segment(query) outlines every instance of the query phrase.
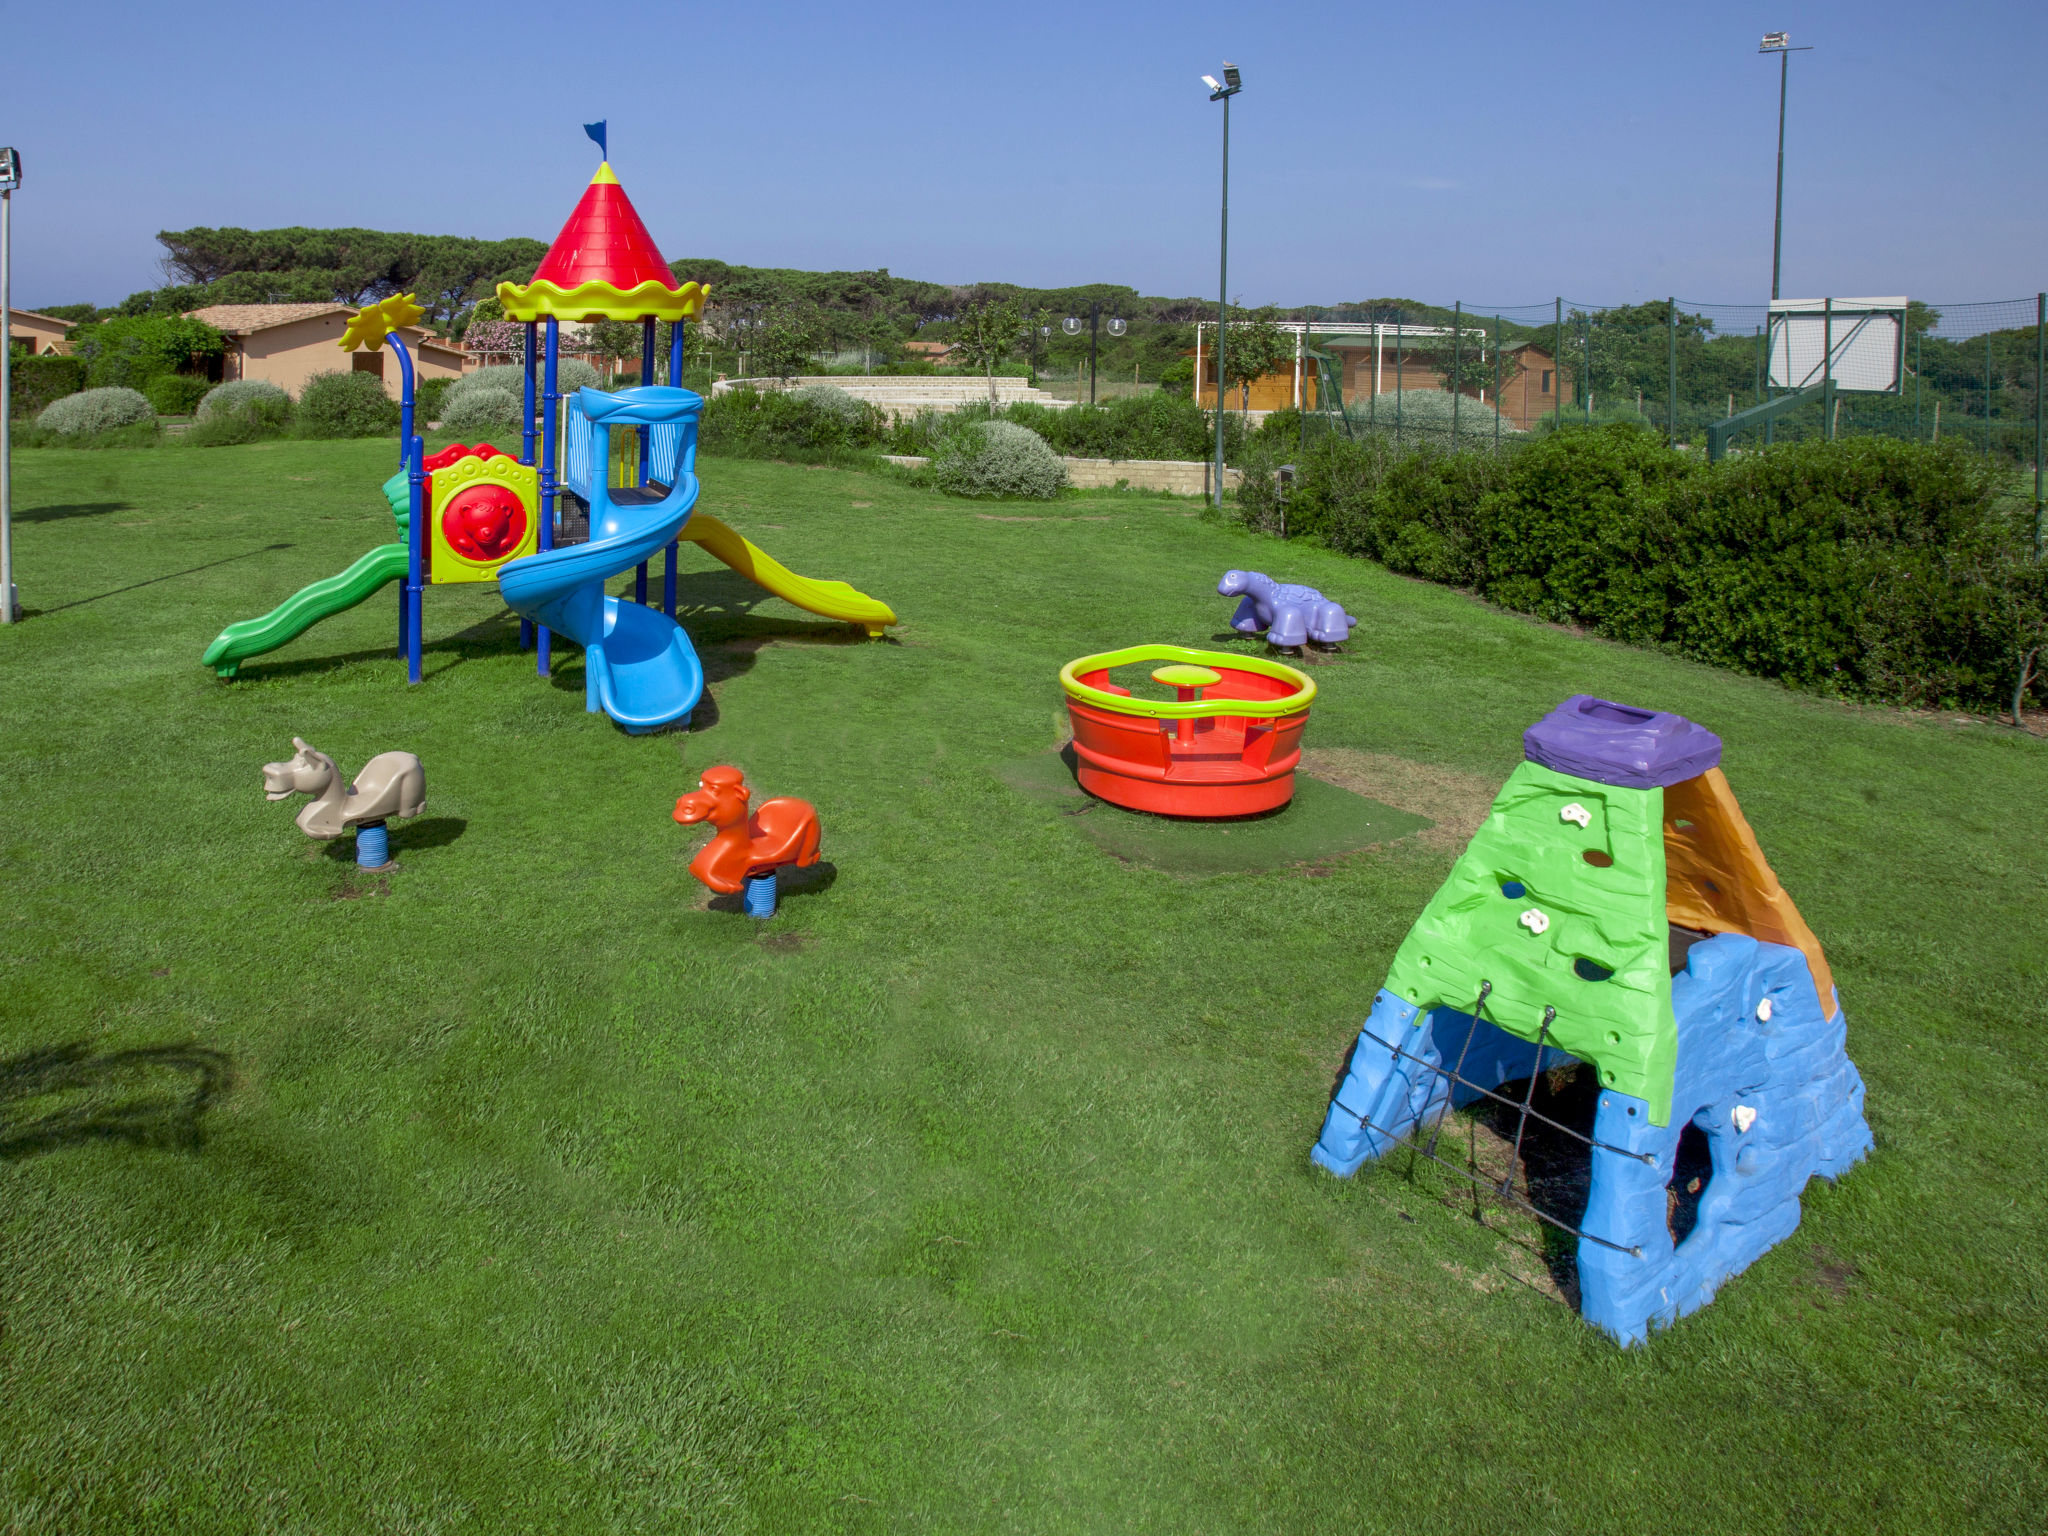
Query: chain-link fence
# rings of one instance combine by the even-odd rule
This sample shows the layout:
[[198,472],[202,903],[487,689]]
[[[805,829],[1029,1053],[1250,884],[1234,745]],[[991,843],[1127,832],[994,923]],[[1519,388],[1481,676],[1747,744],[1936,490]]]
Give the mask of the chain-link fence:
[[1788,344],[1767,307],[1709,304],[1676,299],[1608,306],[1562,298],[1537,306],[1419,306],[1327,315],[1312,322],[1309,344],[1317,359],[1317,386],[1304,401],[1323,424],[1476,447],[1496,445],[1572,422],[1634,421],[1658,430],[1675,446],[1738,452],[1768,442],[1868,434],[1960,442],[2017,467],[2040,463],[2048,337],[2041,297],[1956,305],[1913,301],[1883,322],[1896,365],[1895,387],[1885,393],[1855,387],[1840,358],[1866,301],[1844,299],[1798,314],[1795,321],[1832,334],[1810,347],[1815,361],[1788,379]]

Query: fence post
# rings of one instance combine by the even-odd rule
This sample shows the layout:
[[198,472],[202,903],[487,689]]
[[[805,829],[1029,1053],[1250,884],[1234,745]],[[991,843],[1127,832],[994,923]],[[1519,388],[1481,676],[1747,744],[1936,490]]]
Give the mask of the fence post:
[[1584,399],[1586,424],[1591,425],[1593,418],[1593,396],[1591,384],[1591,339],[1592,317],[1589,313],[1583,321],[1584,343],[1582,350],[1583,366],[1581,388]]
[[[1500,317],[1496,314],[1493,336],[1494,372],[1494,415],[1493,448],[1497,456],[1500,444],[1500,423],[1503,404],[1501,397],[1502,382],[1501,327]],[[2037,517],[2037,548],[2038,544],[2038,515]],[[2039,499],[2037,486],[2037,503]]]
[[1985,335],[1985,379],[1984,388],[1985,408],[1984,453],[1987,458],[1991,456],[1992,446],[1991,417],[1992,413],[1992,349],[1991,332],[1987,331]]
[[1667,447],[1675,448],[1676,440],[1677,378],[1677,315],[1675,295],[1668,299],[1669,308],[1667,320],[1668,354],[1667,431]]
[[1924,379],[1922,351],[1922,343],[1924,332],[1914,334],[1915,355],[1914,436],[1918,441],[1922,425],[1922,391]]
[[1404,330],[1405,322],[1405,311],[1397,310],[1397,354],[1396,363],[1397,379],[1396,402],[1396,433],[1397,447],[1402,443],[1404,373],[1405,351]]
[[2048,375],[2048,293],[2039,293],[2037,297],[2036,431],[2034,448],[2035,470],[2035,514],[2033,538],[2033,555],[2037,562],[2041,559],[2043,538],[2044,482],[2043,477],[2044,375]]
[[1459,439],[1459,403],[1462,390],[1462,301],[1454,301],[1454,359],[1452,387],[1453,417],[1452,449],[1457,450]]
[[1833,441],[1833,415],[1832,410],[1834,394],[1832,375],[1832,297],[1824,300],[1824,369],[1822,405],[1823,409],[1823,436],[1825,441]]
[[1561,296],[1557,296],[1555,302],[1555,329],[1553,383],[1553,392],[1555,416],[1555,425],[1561,427],[1562,421],[1562,385],[1563,381],[1562,358],[1564,347],[1562,324],[1562,305]]

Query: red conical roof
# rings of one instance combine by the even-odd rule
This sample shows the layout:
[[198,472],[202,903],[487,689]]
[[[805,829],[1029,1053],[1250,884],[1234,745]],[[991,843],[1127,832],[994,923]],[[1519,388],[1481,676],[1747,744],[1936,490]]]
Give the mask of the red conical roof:
[[548,282],[568,292],[588,283],[600,283],[625,292],[651,280],[673,290],[679,287],[647,229],[607,162],[601,165],[533,277],[533,283]]

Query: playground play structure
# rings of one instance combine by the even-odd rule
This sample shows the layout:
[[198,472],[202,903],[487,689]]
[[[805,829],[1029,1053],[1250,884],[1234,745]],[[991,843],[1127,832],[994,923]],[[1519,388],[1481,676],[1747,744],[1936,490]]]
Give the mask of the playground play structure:
[[[1175,817],[1214,818],[1250,815],[1282,807],[1292,798],[1302,736],[1317,687],[1305,674],[1273,660],[1166,645],[1145,645],[1078,658],[1060,670],[1073,734],[1078,783],[1089,793],[1126,808]],[[1153,682],[1177,690],[1173,700],[1141,698],[1110,678],[1114,669],[1147,662],[1164,663],[1149,674]]]
[[[656,381],[656,323],[670,322],[669,378],[681,377],[687,321],[703,309],[704,286],[676,281],[608,164],[602,164],[529,284],[501,284],[497,295],[508,319],[525,324],[522,447],[517,459],[488,444],[454,446],[428,458],[415,428],[414,369],[399,330],[423,313],[407,294],[359,311],[340,340],[345,349],[393,347],[401,369],[401,470],[383,485],[401,540],[374,548],[342,572],[306,587],[260,618],[230,624],[207,648],[202,661],[222,676],[401,580],[397,643],[412,683],[422,680],[421,601],[428,585],[497,580],[507,605],[521,615],[520,645],[535,647],[539,676],[551,674],[553,634],[560,632],[585,650],[586,703],[635,733],[687,722],[703,690],[702,668],[675,614],[678,543],[692,541],[743,576],[801,609],[881,635],[897,619],[891,608],[846,584],[797,576],[718,519],[693,511],[699,490],[695,461],[700,396]],[[557,389],[561,322],[639,320],[642,328],[641,385],[609,393],[585,387],[566,397]],[[649,561],[665,553],[660,609],[648,605]],[[632,600],[605,594],[606,581],[634,569]]]
[[[1721,740],[1689,720],[1576,695],[1524,733],[1526,758],[1502,787],[1486,820],[1400,947],[1329,1109],[1311,1160],[1343,1177],[1400,1146],[1441,1165],[1576,1239],[1582,1315],[1629,1344],[1710,1301],[1718,1287],[1796,1229],[1808,1178],[1840,1176],[1872,1150],[1861,1079],[1846,1053],[1846,1024],[1823,951],[1771,870],[1719,767]],[[1583,1149],[1591,1168],[1584,1213],[1543,1210],[1513,1188],[1530,1123]],[[1484,1099],[1513,1118],[1513,1150],[1498,1180],[1435,1150],[1447,1112]],[[1532,1108],[1537,1082],[1555,1068],[1584,1062],[1597,1074],[1598,1107],[1588,1136]],[[1690,1230],[1673,1230],[1681,1207]],[[1500,1090],[1526,1078],[1519,1096]]]

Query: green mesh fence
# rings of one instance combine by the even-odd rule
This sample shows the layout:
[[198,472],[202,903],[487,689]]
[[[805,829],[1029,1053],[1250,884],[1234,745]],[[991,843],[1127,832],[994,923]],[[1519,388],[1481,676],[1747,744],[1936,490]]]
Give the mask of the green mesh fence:
[[[1569,423],[1632,421],[1651,427],[1677,446],[1706,451],[1709,428],[1792,393],[1769,382],[1767,307],[1662,299],[1623,306],[1560,298],[1538,305],[1389,306],[1317,322],[1307,344],[1321,359],[1316,404],[1304,431],[1383,432],[1400,440],[1489,449]],[[1901,350],[1901,386],[1892,394],[1825,388],[1766,419],[1723,431],[1726,451],[1741,452],[1769,443],[1868,434],[1959,442],[2021,468],[2041,461],[2043,371],[2048,342],[2037,297],[2007,301],[1909,304]]]

